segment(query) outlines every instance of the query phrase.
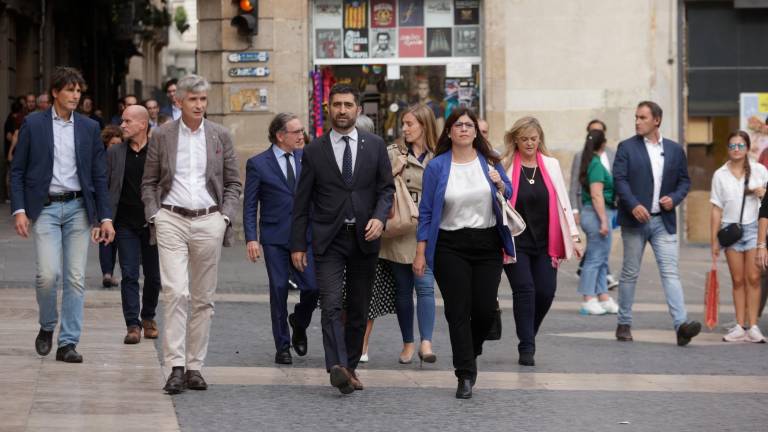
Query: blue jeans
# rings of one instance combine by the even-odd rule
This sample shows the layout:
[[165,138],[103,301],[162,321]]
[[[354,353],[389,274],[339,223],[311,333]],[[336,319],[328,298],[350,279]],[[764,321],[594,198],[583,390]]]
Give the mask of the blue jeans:
[[413,320],[414,311],[413,296],[414,286],[417,297],[417,315],[419,331],[422,341],[432,341],[435,317],[434,277],[431,269],[427,266],[423,277],[416,277],[413,272],[411,264],[391,263],[392,270],[396,285],[396,311],[402,337],[404,343],[414,343]]
[[606,208],[606,215],[609,222],[609,231],[606,236],[600,235],[600,218],[592,205],[584,205],[581,214],[581,225],[587,236],[587,247],[584,257],[578,289],[579,293],[585,296],[596,296],[607,292],[608,259],[611,251],[612,233],[610,227],[610,222],[616,211]]
[[618,301],[619,305],[618,324],[632,325],[632,307],[634,300],[636,284],[646,243],[650,242],[655,256],[667,302],[668,308],[676,329],[687,320],[687,315],[682,287],[679,275],[678,255],[679,251],[677,235],[668,233],[660,216],[652,216],[650,222],[638,228],[621,227],[624,252],[622,271],[620,280]]
[[[146,320],[154,320],[161,286],[158,251],[157,246],[149,244],[149,228],[143,228],[139,230],[123,227],[118,227],[116,231],[117,248],[119,253],[119,262],[122,276],[121,289],[122,307],[126,326],[141,326],[140,318]],[[144,275],[144,286],[140,304],[139,270],[141,265]]]
[[58,321],[57,300],[57,280],[62,279],[63,289],[61,313],[61,324],[58,339],[58,346],[78,344],[82,328],[87,252],[90,239],[90,228],[82,197],[65,202],[54,202],[44,207],[39,217],[32,224],[31,229],[36,255],[36,295],[39,308],[39,320],[42,330],[54,331]]

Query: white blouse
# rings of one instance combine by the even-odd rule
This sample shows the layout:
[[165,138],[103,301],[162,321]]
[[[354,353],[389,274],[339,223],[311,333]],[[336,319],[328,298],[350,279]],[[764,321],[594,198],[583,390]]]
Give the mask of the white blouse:
[[490,187],[482,168],[479,157],[468,163],[452,163],[445,193],[440,230],[454,231],[464,228],[488,228],[496,225],[496,220],[493,211]]
[[[744,191],[744,178],[736,178],[728,168],[728,162],[715,171],[712,181],[710,202],[723,210],[722,223],[739,223],[742,199]],[[754,189],[758,187],[765,187],[768,180],[768,171],[762,164],[750,161],[750,167],[751,171],[748,189]],[[748,224],[757,221],[760,205],[760,200],[754,193],[746,196],[742,224]]]

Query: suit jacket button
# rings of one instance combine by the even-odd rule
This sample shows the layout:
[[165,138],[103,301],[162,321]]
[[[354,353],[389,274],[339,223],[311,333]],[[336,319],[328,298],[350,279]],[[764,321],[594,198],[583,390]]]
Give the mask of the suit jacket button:
[[410,183],[411,180],[410,179],[406,179],[406,183]]

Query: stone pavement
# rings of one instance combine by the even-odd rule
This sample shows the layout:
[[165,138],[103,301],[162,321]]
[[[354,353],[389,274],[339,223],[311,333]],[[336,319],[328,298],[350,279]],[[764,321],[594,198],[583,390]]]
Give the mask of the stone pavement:
[[[0,431],[33,430],[131,430],[232,431],[335,430],[387,431],[409,430],[636,431],[768,431],[768,367],[766,345],[721,343],[722,329],[733,321],[727,266],[721,261],[721,326],[696,338],[689,347],[677,348],[652,255],[647,255],[639,282],[635,312],[635,343],[619,343],[614,340],[615,316],[579,317],[574,262],[563,266],[559,275],[558,297],[537,338],[536,368],[518,367],[509,287],[505,279],[500,289],[504,328],[502,341],[487,343],[479,362],[480,372],[473,400],[455,400],[447,327],[439,298],[434,343],[439,362],[433,365],[397,364],[401,338],[394,314],[376,320],[370,348],[371,361],[358,369],[367,389],[345,397],[329,386],[324,369],[318,310],[309,330],[310,348],[307,357],[294,357],[294,366],[275,368],[264,263],[247,264],[243,245],[224,250],[209,355],[204,373],[211,387],[205,392],[188,392],[172,397],[162,394],[163,373],[158,361],[158,348],[145,340],[133,347],[121,344],[124,331],[118,290],[101,290],[96,247],[91,247],[85,325],[80,350],[86,358],[83,365],[67,365],[53,361],[53,353],[42,360],[34,351],[33,341],[38,329],[33,289],[34,257],[30,242],[17,239],[6,219],[0,225],[0,288],[0,322],[0,383],[8,396],[0,400]],[[687,245],[681,251],[681,268],[690,318],[702,319],[703,279],[709,266],[708,249]],[[620,269],[620,250],[610,258],[615,273]]]

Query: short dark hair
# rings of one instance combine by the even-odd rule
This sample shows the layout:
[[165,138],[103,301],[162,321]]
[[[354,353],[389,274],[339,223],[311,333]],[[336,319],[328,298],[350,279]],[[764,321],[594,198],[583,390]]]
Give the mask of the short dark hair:
[[607,127],[605,123],[602,120],[598,119],[592,119],[588,124],[586,129],[588,133],[589,132],[592,125],[595,124],[599,124],[602,126],[603,130],[603,132],[607,132]]
[[147,104],[151,101],[157,103],[159,106],[159,102],[155,99],[153,98],[149,98],[145,100],[140,104],[146,107]]
[[329,95],[329,102],[332,102],[334,95],[339,94],[352,94],[354,98],[356,105],[360,105],[360,98],[359,93],[353,86],[346,84],[335,84],[331,89]]
[[291,121],[298,118],[298,116],[292,113],[287,112],[283,112],[276,115],[270,123],[268,130],[268,136],[271,143],[277,143],[276,134],[286,128],[286,124]]
[[111,139],[117,137],[123,140],[123,134],[122,130],[119,126],[110,124],[106,126],[101,132],[101,139],[105,147]]
[[137,100],[137,105],[139,102],[139,100],[137,96],[133,94],[127,94],[121,99],[124,105],[127,99],[127,98],[132,97]]
[[49,96],[53,97],[54,89],[57,93],[70,85],[75,85],[80,87],[81,92],[85,92],[87,88],[85,81],[80,71],[74,68],[65,66],[58,66],[52,71],[49,90]]
[[173,78],[169,80],[163,85],[163,91],[166,92],[167,92],[169,87],[172,85],[177,85],[179,79]]
[[637,108],[646,107],[650,110],[653,118],[655,119],[659,119],[659,124],[660,126],[663,115],[663,111],[661,107],[656,103],[652,101],[642,101],[638,104]]

